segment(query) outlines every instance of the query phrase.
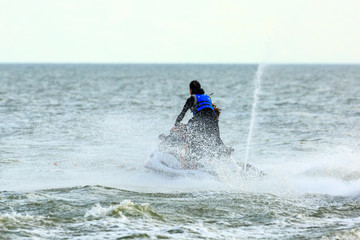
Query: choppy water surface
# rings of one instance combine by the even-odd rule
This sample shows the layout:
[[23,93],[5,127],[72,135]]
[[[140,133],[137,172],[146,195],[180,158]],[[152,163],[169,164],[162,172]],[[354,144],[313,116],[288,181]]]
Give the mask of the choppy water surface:
[[0,65],[0,238],[9,239],[104,239],[128,238],[141,239],[247,239],[251,238],[274,239],[359,239],[360,233],[360,65],[267,65],[262,76],[248,162],[268,173],[264,179],[244,179],[231,173],[230,169],[221,169],[219,179],[205,176],[170,179],[144,171],[143,163],[156,147],[158,134],[169,132],[188,95],[188,83],[194,79],[200,80],[206,93],[213,93],[212,100],[223,109],[220,119],[221,136],[224,142],[235,149],[234,160],[244,161],[253,97],[256,65]]

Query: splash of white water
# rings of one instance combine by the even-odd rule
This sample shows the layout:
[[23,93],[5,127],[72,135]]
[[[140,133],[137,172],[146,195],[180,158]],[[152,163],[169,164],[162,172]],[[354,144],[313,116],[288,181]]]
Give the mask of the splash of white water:
[[255,121],[256,113],[256,108],[258,100],[258,94],[260,90],[260,87],[262,75],[265,68],[265,65],[263,64],[259,64],[258,67],[254,80],[255,88],[253,96],[253,101],[251,115],[251,119],[249,129],[247,142],[245,155],[245,159],[244,170],[246,170],[249,156],[250,146]]

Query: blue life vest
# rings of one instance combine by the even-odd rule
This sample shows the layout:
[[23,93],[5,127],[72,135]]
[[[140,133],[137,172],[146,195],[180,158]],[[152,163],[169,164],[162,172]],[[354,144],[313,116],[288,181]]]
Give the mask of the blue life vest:
[[212,106],[212,102],[210,97],[208,95],[204,94],[195,94],[196,99],[195,100],[195,106],[193,110],[193,114],[195,115],[200,111],[206,108],[211,108],[215,115],[215,112]]

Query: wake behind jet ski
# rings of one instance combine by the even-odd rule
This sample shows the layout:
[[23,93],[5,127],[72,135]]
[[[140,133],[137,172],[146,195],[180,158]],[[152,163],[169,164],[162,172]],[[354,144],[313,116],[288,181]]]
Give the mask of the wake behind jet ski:
[[172,129],[168,135],[163,134],[159,135],[159,140],[158,149],[151,154],[145,163],[145,168],[151,171],[164,176],[171,177],[187,176],[196,177],[201,177],[207,175],[218,177],[218,166],[226,166],[236,174],[240,174],[245,177],[249,176],[254,177],[262,177],[266,175],[265,173],[248,164],[246,166],[242,163],[236,162],[232,159],[232,154],[234,150],[231,148],[218,148],[216,153],[215,149],[209,153],[204,153],[204,155],[192,158],[191,154],[186,147],[185,128],[183,125],[181,130],[177,129],[176,130]]

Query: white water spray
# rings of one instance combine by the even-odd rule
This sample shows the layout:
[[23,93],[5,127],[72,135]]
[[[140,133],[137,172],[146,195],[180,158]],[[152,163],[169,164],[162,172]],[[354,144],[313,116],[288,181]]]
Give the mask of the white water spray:
[[249,156],[250,146],[253,130],[256,114],[256,108],[258,100],[258,93],[260,89],[261,80],[262,76],[265,66],[264,64],[259,64],[254,80],[255,89],[254,91],[252,108],[251,115],[251,119],[249,129],[248,137],[247,142],[245,155],[244,170],[248,169],[247,168],[247,164]]

